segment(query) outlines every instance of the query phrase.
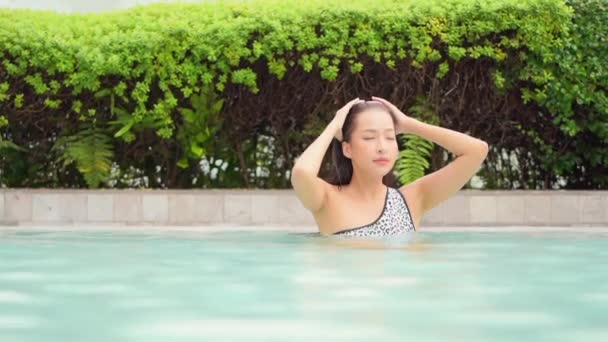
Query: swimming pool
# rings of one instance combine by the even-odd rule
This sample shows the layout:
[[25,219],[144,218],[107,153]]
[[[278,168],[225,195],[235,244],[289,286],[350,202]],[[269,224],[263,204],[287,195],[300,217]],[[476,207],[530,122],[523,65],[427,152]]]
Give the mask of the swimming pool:
[[72,232],[64,231],[0,230],[0,341],[321,341],[398,341],[409,340],[432,341],[539,341],[608,340],[608,234],[604,232],[422,232],[409,241],[396,242],[384,249],[348,246],[338,241],[306,233],[269,232],[119,231]]

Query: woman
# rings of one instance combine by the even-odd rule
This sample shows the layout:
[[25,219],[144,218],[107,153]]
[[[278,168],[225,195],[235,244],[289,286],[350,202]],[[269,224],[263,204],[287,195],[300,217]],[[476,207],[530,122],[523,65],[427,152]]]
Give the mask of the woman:
[[[322,234],[331,235],[374,237],[392,236],[419,229],[423,215],[461,189],[478,170],[488,153],[488,143],[462,133],[421,122],[404,114],[390,102],[378,97],[372,97],[372,101],[354,99],[339,110],[324,131],[297,159],[291,174],[291,182],[300,201],[313,215]],[[396,135],[402,133],[411,133],[436,143],[459,157],[441,169],[399,188],[394,187],[393,167],[398,155]],[[332,143],[332,174],[325,180],[318,177],[323,157]]]

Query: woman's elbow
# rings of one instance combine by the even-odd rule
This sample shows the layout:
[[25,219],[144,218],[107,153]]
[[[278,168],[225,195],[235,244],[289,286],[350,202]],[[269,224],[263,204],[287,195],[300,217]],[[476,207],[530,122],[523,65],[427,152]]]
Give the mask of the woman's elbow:
[[296,165],[291,169],[290,176],[290,181],[292,185],[292,187],[296,188],[298,184],[300,184],[302,179],[309,176],[309,172],[306,168]]
[[478,152],[481,158],[485,160],[489,152],[489,144],[486,142],[482,140],[479,140],[479,143]]

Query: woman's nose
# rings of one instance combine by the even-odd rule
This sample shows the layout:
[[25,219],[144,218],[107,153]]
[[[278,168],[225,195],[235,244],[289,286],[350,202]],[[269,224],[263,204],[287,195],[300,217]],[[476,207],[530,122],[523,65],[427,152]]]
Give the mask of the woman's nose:
[[377,150],[380,152],[386,151],[385,150],[386,142],[384,142],[384,139],[379,139],[379,142],[377,146]]

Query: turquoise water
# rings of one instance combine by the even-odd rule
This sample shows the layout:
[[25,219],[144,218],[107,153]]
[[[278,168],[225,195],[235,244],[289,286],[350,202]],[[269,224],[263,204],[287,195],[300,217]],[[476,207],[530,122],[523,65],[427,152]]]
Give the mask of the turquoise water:
[[471,233],[467,232],[419,233],[414,239],[391,244],[390,248],[380,249],[367,246],[350,246],[338,241],[316,235],[279,232],[232,232],[228,233],[154,232],[149,233],[0,231],[0,341],[370,341],[446,341],[608,341],[608,235],[597,233]]

